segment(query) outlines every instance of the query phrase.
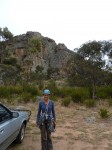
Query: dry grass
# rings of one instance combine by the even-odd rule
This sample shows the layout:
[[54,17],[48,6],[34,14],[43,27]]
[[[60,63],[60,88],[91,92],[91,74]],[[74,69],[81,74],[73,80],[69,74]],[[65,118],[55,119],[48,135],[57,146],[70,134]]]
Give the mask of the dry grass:
[[[57,127],[56,132],[52,134],[53,144],[54,146],[54,150],[111,150],[112,148],[112,119],[110,118],[105,120],[100,118],[98,113],[99,109],[99,106],[94,108],[84,108],[83,106],[77,105],[73,105],[68,108],[62,107],[57,101],[56,104],[57,123]],[[26,107],[32,111],[32,113],[30,121],[27,126],[25,138],[22,144],[18,145],[13,144],[7,149],[10,150],[39,150],[41,149],[40,132],[35,123],[36,115],[37,111],[38,103],[29,103]],[[86,122],[85,118],[90,116],[94,116],[96,119],[95,123],[90,123]],[[109,107],[110,111],[111,113],[111,107]]]

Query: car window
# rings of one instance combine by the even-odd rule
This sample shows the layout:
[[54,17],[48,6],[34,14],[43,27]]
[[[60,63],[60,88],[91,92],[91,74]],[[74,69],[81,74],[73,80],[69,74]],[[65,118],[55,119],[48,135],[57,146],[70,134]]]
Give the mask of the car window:
[[0,104],[0,123],[4,122],[11,118],[11,114],[9,113],[7,109],[6,109],[2,106]]

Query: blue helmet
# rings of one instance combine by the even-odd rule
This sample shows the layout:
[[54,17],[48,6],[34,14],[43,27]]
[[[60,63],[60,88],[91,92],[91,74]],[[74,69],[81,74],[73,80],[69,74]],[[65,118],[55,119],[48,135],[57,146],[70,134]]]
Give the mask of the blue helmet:
[[43,93],[44,94],[50,95],[50,90],[46,89],[45,89]]

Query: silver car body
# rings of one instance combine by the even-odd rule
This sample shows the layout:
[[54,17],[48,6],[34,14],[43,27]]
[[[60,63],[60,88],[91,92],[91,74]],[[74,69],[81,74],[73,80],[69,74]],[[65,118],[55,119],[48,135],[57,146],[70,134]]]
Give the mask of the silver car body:
[[28,112],[22,111],[12,111],[8,109],[8,108],[1,104],[0,105],[0,113],[3,114],[1,113],[6,113],[7,115],[6,119],[5,119],[1,121],[0,122],[0,150],[4,150],[15,140],[18,135],[20,130],[23,123],[25,123],[25,126],[28,120],[29,120],[29,116]]

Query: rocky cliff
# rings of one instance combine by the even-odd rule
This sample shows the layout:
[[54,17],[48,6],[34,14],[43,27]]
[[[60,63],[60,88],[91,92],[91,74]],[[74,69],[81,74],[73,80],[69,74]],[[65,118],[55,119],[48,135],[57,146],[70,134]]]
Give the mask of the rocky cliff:
[[[7,41],[7,49],[11,49],[10,50],[11,55],[17,58],[18,63],[20,63],[23,67],[26,61],[27,62],[29,59],[32,63],[31,64],[31,68],[29,68],[33,71],[35,71],[37,66],[42,66],[44,70],[45,74],[47,72],[49,68],[56,69],[58,69],[61,76],[63,76],[66,74],[64,70],[65,70],[66,64],[68,60],[69,58],[70,60],[70,56],[74,55],[74,52],[69,50],[65,45],[60,43],[58,46],[54,40],[47,37],[42,36],[40,33],[36,32],[28,32],[25,34],[19,35],[14,37],[13,42],[11,41]],[[42,44],[41,49],[40,51],[33,53],[29,53],[28,50],[28,40],[32,38],[36,38],[40,40]]]

